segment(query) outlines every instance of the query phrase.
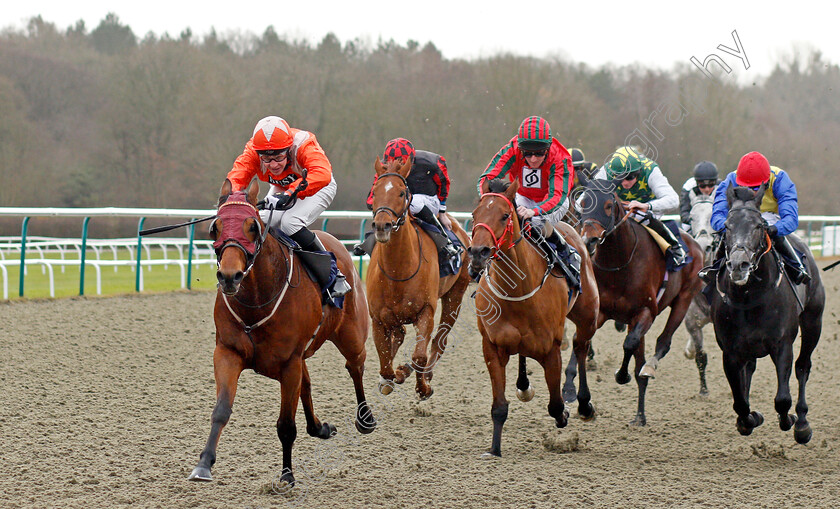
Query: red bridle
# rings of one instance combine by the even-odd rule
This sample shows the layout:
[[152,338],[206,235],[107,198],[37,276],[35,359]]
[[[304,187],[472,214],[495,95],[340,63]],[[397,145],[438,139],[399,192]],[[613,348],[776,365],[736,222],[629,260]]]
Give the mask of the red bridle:
[[[486,229],[490,234],[493,240],[496,251],[491,258],[497,258],[502,249],[506,250],[511,248],[518,243],[513,238],[513,221],[516,214],[514,206],[505,195],[498,193],[484,193],[482,197],[494,196],[502,198],[508,205],[511,212],[504,230],[501,235],[497,238],[492,228],[485,223],[475,223],[472,230],[473,239],[477,228],[482,227]],[[503,246],[505,236],[510,234],[510,245]]]

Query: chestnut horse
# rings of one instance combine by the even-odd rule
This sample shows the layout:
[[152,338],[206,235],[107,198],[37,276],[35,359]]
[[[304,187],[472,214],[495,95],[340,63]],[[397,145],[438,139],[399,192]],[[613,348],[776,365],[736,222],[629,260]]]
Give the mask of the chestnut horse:
[[[437,248],[431,237],[417,225],[409,210],[411,195],[406,179],[411,168],[411,161],[389,161],[385,167],[378,158],[374,166],[378,177],[373,190],[373,231],[377,242],[370,256],[366,278],[366,284],[373,336],[380,361],[380,392],[388,395],[394,388],[394,383],[403,383],[412,370],[416,371],[416,392],[421,400],[427,399],[434,393],[429,384],[433,374],[432,370],[446,348],[446,337],[458,316],[463,295],[470,281],[467,270],[466,253],[462,253],[461,268],[457,274],[440,278]],[[411,362],[393,369],[393,361],[405,337],[404,324],[413,324],[418,335]],[[465,247],[469,246],[468,236],[455,219],[450,217],[453,230]],[[442,305],[440,322],[428,353],[438,299]]]
[[[791,244],[806,255],[805,263],[812,280],[802,285],[794,285],[787,276],[777,253],[771,247],[771,241],[760,208],[767,184],[763,184],[755,193],[750,188],[730,186],[726,194],[729,206],[724,239],[725,263],[718,272],[711,295],[711,315],[718,344],[722,350],[723,368],[732,392],[734,409],[737,414],[736,427],[740,434],[748,435],[764,421],[762,414],[751,410],[749,401],[751,380],[756,368],[756,359],[769,355],[775,365],[777,378],[777,391],[774,402],[781,430],[787,431],[794,427],[794,438],[797,443],[804,444],[811,440],[812,430],[807,420],[806,385],[810,372],[812,354],[820,339],[825,299],[825,292],[816,264],[808,246],[792,233],[788,238]],[[796,415],[788,414],[792,404],[789,382],[791,372],[794,367],[799,386]],[[801,338],[800,351],[794,365],[792,347],[798,332]]]
[[[581,256],[581,293],[574,292],[570,303],[569,289],[566,280],[549,268],[544,253],[528,241],[524,241],[514,204],[519,182],[515,181],[500,193],[490,192],[491,181],[482,183],[482,197],[472,214],[474,221],[472,245],[468,250],[473,271],[484,271],[476,295],[478,328],[482,336],[483,352],[491,380],[493,399],[491,409],[493,428],[492,445],[487,455],[501,456],[501,433],[508,414],[508,402],[505,397],[505,368],[511,355],[520,354],[517,397],[525,402],[534,396],[525,371],[525,357],[532,357],[543,366],[549,393],[548,411],[559,428],[567,426],[569,411],[562,398],[562,372],[561,346],[567,315],[578,326],[574,341],[574,350],[580,358],[585,359],[597,324],[599,297],[590,260],[577,233],[565,222],[555,225],[568,243],[577,249]],[[595,414],[587,383],[585,362],[580,364],[580,390],[578,394],[578,412],[583,419],[590,420]]]
[[[608,318],[629,326],[623,346],[624,357],[614,377],[620,385],[630,382],[628,368],[630,357],[635,356],[635,376],[638,386],[638,409],[632,424],[646,425],[645,395],[649,377],[653,379],[658,363],[669,351],[673,334],[681,323],[693,298],[701,290],[702,283],[697,274],[703,265],[703,252],[695,241],[686,233],[681,234],[688,248],[687,254],[694,259],[675,272],[667,272],[663,253],[657,243],[641,224],[632,219],[614,190],[616,185],[606,180],[591,180],[579,175],[585,187],[580,200],[581,210],[581,235],[591,256],[600,296],[599,329]],[[657,339],[654,356],[649,362],[645,361],[645,335],[655,319],[667,306],[671,308],[665,327]]]
[[324,245],[335,253],[339,266],[353,289],[344,296],[343,308],[322,304],[321,288],[310,278],[295,251],[265,232],[266,227],[256,210],[258,183],[255,179],[244,192],[232,192],[230,180],[226,180],[221,189],[217,217],[210,228],[218,261],[218,289],[214,311],[216,334],[214,365],[217,399],[211,418],[211,432],[197,465],[188,478],[192,480],[212,481],[211,469],[216,459],[216,450],[221,432],[229,420],[240,374],[245,368],[281,382],[280,414],[276,426],[283,453],[281,480],[294,485],[292,469],[292,447],[297,434],[295,420],[298,398],[302,401],[308,435],[324,439],[336,434],[335,426],[319,420],[313,411],[310,378],[305,361],[329,339],[346,359],[346,366],[354,384],[357,402],[355,425],[360,433],[371,433],[377,425],[364,396],[363,377],[368,320],[365,297],[349,254],[339,241],[324,232],[316,232]]

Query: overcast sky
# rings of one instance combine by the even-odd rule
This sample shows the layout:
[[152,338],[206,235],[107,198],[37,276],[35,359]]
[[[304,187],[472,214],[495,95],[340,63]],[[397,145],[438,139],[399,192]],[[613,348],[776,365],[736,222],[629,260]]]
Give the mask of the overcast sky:
[[[479,2],[455,0],[395,1],[275,1],[213,2],[144,0],[135,2],[45,0],[34,2],[6,1],[0,11],[0,28],[23,28],[30,17],[40,15],[63,30],[82,18],[90,31],[111,11],[139,37],[151,32],[176,36],[188,26],[196,37],[206,35],[213,27],[221,36],[235,31],[261,34],[271,24],[278,34],[316,42],[331,31],[343,42],[361,38],[375,44],[380,38],[404,44],[411,39],[423,44],[430,41],[448,58],[476,58],[503,52],[539,57],[556,56],[597,67],[610,62],[621,65],[637,62],[647,66],[669,69],[677,62],[689,63],[692,56],[702,61],[713,51],[725,59],[739,79],[747,81],[769,74],[778,58],[792,54],[794,46],[820,49],[829,62],[840,63],[840,47],[836,19],[813,1],[784,2],[747,2],[708,0],[691,7],[685,2],[616,1],[492,0]],[[738,49],[731,33],[736,30],[750,66],[716,48],[720,45]]]

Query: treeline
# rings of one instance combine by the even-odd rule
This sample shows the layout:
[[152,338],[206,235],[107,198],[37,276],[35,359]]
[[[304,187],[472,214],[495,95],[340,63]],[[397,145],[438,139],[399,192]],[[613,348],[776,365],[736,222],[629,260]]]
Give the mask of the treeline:
[[[734,78],[745,70],[735,58],[732,73],[708,77],[688,62],[667,72],[634,66],[593,68],[581,63],[500,55],[473,61],[444,59],[433,44],[381,42],[372,47],[357,40],[342,45],[333,34],[314,45],[285,38],[269,27],[262,35],[194,36],[188,29],[177,37],[149,35],[139,38],[112,14],[91,31],[81,22],[64,30],[37,17],[23,30],[5,29],[0,37],[0,206],[119,206],[193,208],[211,208],[224,177],[261,116],[281,115],[295,127],[313,131],[332,161],[339,187],[333,209],[362,209],[373,171],[373,162],[389,139],[400,136],[411,139],[417,147],[441,153],[448,160],[452,185],[449,209],[467,211],[474,205],[476,178],[525,116],[537,114],[549,120],[558,139],[568,147],[581,146],[590,160],[601,162],[630,136],[657,160],[675,188],[680,187],[697,161],[715,161],[723,172],[733,169],[742,153],[761,150],[772,163],[788,170],[799,188],[801,214],[838,214],[836,165],[840,158],[840,69],[816,52],[791,56],[760,82],[742,85]],[[746,53],[762,50],[744,41]]]

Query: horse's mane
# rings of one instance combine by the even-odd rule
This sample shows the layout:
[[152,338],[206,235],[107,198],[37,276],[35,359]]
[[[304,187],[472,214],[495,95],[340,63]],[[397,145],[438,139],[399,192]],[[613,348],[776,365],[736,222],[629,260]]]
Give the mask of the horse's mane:
[[507,190],[510,185],[510,182],[507,182],[502,179],[498,178],[494,178],[488,182],[488,192],[493,193],[503,193]]

